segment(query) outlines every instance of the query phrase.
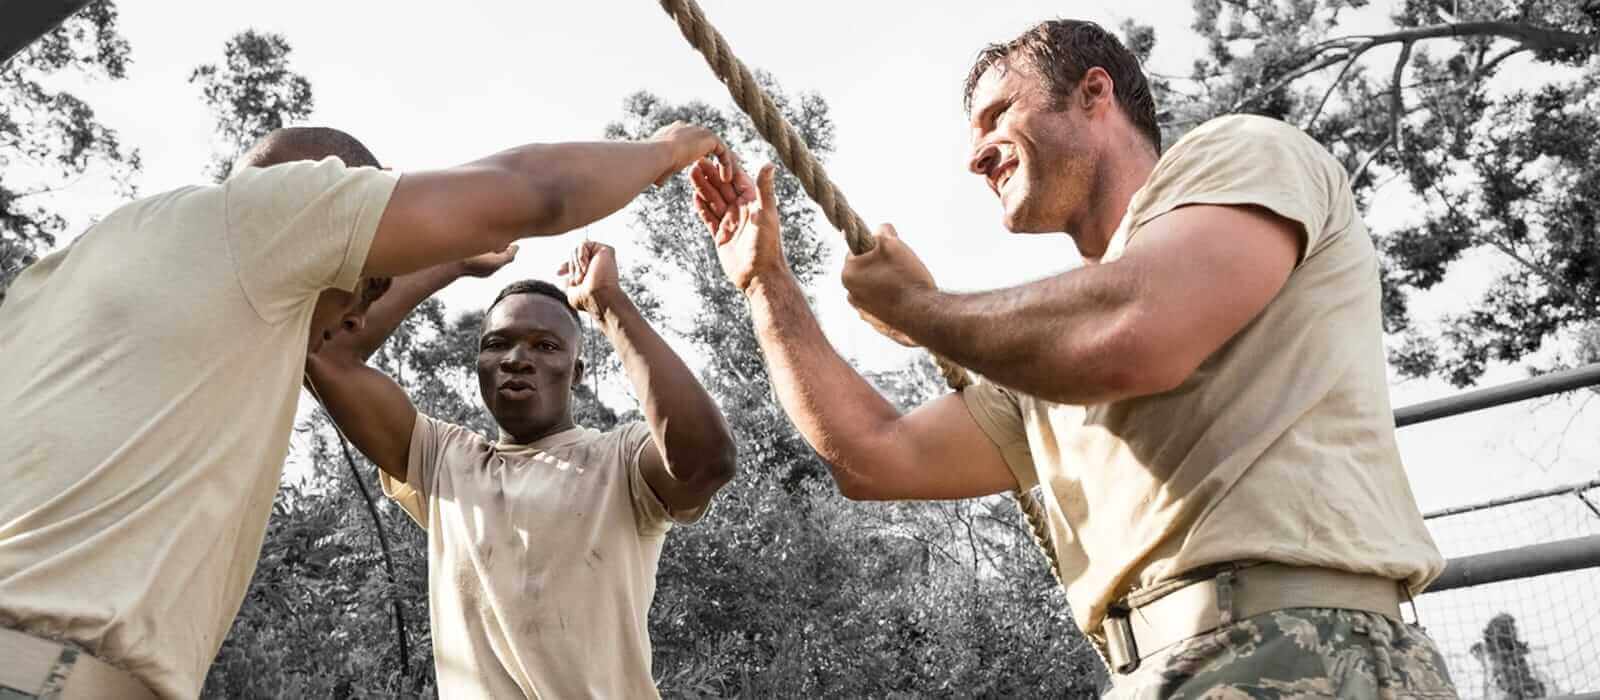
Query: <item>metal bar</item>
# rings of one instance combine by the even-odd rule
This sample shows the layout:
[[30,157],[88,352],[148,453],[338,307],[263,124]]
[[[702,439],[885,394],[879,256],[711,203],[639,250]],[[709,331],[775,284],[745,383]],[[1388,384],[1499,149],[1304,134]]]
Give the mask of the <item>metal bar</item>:
[[1432,593],[1510,580],[1591,568],[1600,567],[1600,534],[1450,559],[1441,575],[1424,593]]
[[1478,503],[1451,507],[1423,514],[1423,519],[1431,519],[1507,505],[1548,497],[1589,490],[1600,486],[1600,479],[1586,482],[1557,487],[1494,499]]
[[1477,390],[1401,408],[1395,411],[1396,428],[1524,400],[1596,385],[1600,385],[1600,362],[1577,368],[1552,373],[1529,379]]
[[68,17],[87,5],[90,0],[0,0],[0,66],[4,65],[11,57],[36,40],[56,27]]

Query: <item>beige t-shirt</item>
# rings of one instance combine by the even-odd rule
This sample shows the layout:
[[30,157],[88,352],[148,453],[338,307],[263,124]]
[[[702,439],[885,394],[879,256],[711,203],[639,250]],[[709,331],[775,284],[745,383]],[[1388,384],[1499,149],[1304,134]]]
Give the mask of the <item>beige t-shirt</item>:
[[44,257],[17,277],[0,309],[0,566],[0,625],[79,644],[95,656],[127,669],[166,698],[194,698],[235,615],[256,563],[292,431],[314,302],[323,288],[354,289],[397,176],[370,168],[349,169],[332,159],[245,170],[221,185],[185,187],[118,207],[69,246]]
[[1133,198],[1104,260],[1112,265],[1147,222],[1185,204],[1257,205],[1304,226],[1304,254],[1284,286],[1258,317],[1205,361],[1179,388],[1165,393],[1088,407],[1055,404],[985,382],[964,391],[969,412],[1003,452],[1021,487],[1044,484],[1044,504],[1073,614],[1082,629],[1096,631],[1108,605],[1136,587],[1150,586],[1202,565],[1237,560],[1260,560],[1327,567],[1403,579],[1417,592],[1438,575],[1444,564],[1421,519],[1396,448],[1382,340],[1377,259],[1342,166],[1316,142],[1292,126],[1262,117],[1228,116],[1202,124],[1171,147]]
[[693,523],[705,510],[671,515],[643,478],[638,457],[651,438],[646,424],[634,422],[604,433],[576,427],[526,445],[492,443],[474,431],[419,414],[413,430],[405,483],[381,473],[382,488],[428,531],[430,611],[436,671],[441,698],[656,698],[647,617],[655,590],[655,575],[665,536],[672,522]]

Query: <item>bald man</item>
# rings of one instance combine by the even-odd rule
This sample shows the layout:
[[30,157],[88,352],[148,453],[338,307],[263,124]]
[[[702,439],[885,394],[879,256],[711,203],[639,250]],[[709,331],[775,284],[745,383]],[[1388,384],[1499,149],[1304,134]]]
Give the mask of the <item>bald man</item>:
[[361,142],[335,129],[280,129],[252,148],[225,183],[181,188],[134,201],[107,214],[74,242],[20,273],[0,307],[0,349],[0,483],[0,698],[195,698],[252,576],[288,445],[306,358],[342,325],[358,329],[366,309],[394,276],[502,250],[521,237],[557,235],[615,212],[650,185],[709,155],[729,163],[726,147],[704,128],[675,123],[645,141],[521,146],[451,169],[397,175],[383,170]]

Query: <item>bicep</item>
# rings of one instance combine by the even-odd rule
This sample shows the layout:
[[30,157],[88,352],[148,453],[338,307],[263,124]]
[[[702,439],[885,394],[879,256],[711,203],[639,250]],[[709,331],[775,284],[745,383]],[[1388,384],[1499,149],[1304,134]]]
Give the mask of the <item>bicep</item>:
[[311,356],[306,363],[312,392],[324,406],[338,427],[364,455],[390,476],[403,482],[407,480],[411,438],[417,419],[417,411],[402,388],[387,375],[354,360],[332,360]]
[[1178,208],[1146,223],[1117,264],[1138,275],[1139,305],[1130,315],[1138,348],[1148,351],[1149,373],[1175,387],[1262,312],[1288,280],[1305,242],[1302,225],[1257,206],[1194,205]]
[[488,160],[443,170],[407,173],[399,179],[380,220],[363,270],[366,276],[394,276],[500,249],[523,235],[536,232],[528,229],[529,222],[556,216],[560,204],[524,175]]
[[999,448],[980,427],[960,394],[951,393],[929,402],[894,421],[882,438],[888,443],[881,457],[890,461],[890,469],[874,470],[882,476],[873,479],[871,489],[863,496],[875,500],[937,500],[981,497],[1017,488],[1018,483]]

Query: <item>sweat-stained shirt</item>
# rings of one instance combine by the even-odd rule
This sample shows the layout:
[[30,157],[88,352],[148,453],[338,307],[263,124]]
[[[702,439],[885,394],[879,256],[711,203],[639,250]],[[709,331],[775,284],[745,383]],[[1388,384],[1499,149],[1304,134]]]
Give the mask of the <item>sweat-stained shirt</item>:
[[78,644],[92,655],[129,671],[164,698],[196,698],[252,577],[289,444],[315,302],[324,288],[354,290],[397,176],[373,168],[350,168],[334,158],[244,170],[220,185],[184,187],[118,207],[67,247],[45,256],[17,276],[0,308],[0,586],[0,626]]
[[665,536],[674,521],[687,524],[701,518],[705,509],[671,515],[642,476],[638,457],[652,438],[645,423],[633,422],[604,433],[578,426],[525,445],[490,441],[475,432],[419,413],[412,434],[405,482],[380,473],[381,487],[428,533],[430,613],[438,688],[442,698],[658,698],[652,675],[647,616],[655,591],[655,575]]
[[1444,562],[1424,526],[1396,447],[1382,339],[1378,262],[1369,233],[1359,218],[1347,172],[1313,139],[1288,124],[1256,116],[1228,116],[1209,121],[1184,136],[1162,156],[1143,187],[1135,193],[1102,261],[1113,265],[1149,221],[1188,204],[1259,206],[1300,225],[1304,252],[1282,289],[1256,318],[1202,363],[1178,388],[1159,394],[1091,406],[1059,405],[984,381],[962,392],[972,416],[1000,449],[1022,488],[1043,485],[1045,511],[1074,617],[1084,631],[1097,632],[1108,606],[1135,588],[1151,586],[1207,564],[1249,559],[1389,576],[1418,592],[1440,573]]

